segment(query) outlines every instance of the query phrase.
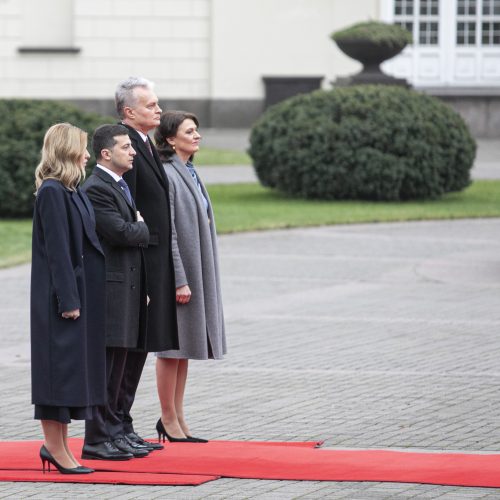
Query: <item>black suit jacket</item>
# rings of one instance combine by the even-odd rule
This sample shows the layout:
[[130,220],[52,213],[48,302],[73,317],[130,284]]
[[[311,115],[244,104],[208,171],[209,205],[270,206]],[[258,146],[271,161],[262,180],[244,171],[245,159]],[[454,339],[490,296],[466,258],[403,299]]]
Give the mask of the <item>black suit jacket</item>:
[[133,169],[125,174],[124,178],[128,184],[137,207],[149,228],[150,238],[148,247],[145,251],[147,273],[149,277],[148,292],[150,299],[148,311],[147,351],[160,351],[178,348],[174,269],[171,250],[171,221],[168,182],[160,159],[153,144],[153,157],[142,139],[137,130],[125,125],[128,129],[132,145],[137,154],[134,159]]
[[110,347],[145,348],[147,318],[147,289],[143,250],[149,242],[149,232],[146,224],[136,220],[135,208],[128,200],[120,185],[107,173],[97,166],[82,188],[93,204],[96,220],[96,230],[106,257],[106,345]]

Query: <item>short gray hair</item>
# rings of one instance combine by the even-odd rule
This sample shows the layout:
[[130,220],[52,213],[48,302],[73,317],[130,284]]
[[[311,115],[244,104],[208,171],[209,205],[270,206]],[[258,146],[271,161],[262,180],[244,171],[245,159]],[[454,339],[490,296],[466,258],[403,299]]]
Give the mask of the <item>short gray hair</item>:
[[134,94],[134,89],[138,87],[146,88],[152,90],[154,87],[154,83],[142,77],[130,77],[118,84],[115,93],[115,102],[117,113],[120,118],[124,118],[123,112],[125,107],[132,107],[137,102]]

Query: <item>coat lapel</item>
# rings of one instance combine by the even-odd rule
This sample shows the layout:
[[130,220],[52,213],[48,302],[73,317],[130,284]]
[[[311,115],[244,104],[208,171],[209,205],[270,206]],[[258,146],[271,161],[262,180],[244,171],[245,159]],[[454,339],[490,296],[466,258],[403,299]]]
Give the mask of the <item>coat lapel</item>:
[[[199,190],[187,167],[183,163],[177,155],[173,155],[170,159],[169,162],[172,166],[178,173],[181,177],[191,192],[203,209],[205,212],[205,205],[203,199]],[[202,185],[202,191],[204,187],[200,181],[200,185]],[[206,200],[209,200],[208,196]],[[210,202],[209,205],[210,208]]]
[[156,150],[153,146],[152,148],[153,152],[153,156],[151,156],[149,150],[144,141],[138,132],[130,126],[123,124],[129,131],[129,135],[132,141],[133,146],[137,153],[144,159],[146,163],[150,165],[153,171],[160,181],[165,189],[167,189],[168,185],[162,170],[162,163]]
[[85,233],[87,237],[96,249],[103,253],[102,249],[95,231],[95,215],[92,207],[85,194],[84,195],[78,187],[77,191],[71,191],[71,197],[73,202],[76,206],[81,216]]
[[91,175],[95,175],[105,182],[110,185],[110,187],[120,194],[129,207],[132,211],[134,215],[134,219],[135,221],[136,208],[134,204],[129,201],[125,193],[119,184],[106,172],[99,167],[95,167]]

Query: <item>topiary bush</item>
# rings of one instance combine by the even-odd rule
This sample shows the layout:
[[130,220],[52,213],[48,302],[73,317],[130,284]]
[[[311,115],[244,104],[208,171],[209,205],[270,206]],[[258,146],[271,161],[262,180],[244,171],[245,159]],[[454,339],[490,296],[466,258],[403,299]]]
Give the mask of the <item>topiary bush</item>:
[[401,48],[412,43],[412,34],[407,30],[398,25],[386,23],[378,21],[369,21],[355,24],[349,27],[332,33],[331,38],[336,42],[352,41],[353,40],[364,41],[369,40],[373,45]]
[[249,152],[259,179],[264,186],[273,187],[289,195],[314,199],[402,200],[420,199],[434,199],[445,193],[461,190],[470,184],[470,171],[475,157],[476,145],[463,120],[457,113],[436,98],[400,87],[379,85],[359,85],[299,95],[270,107],[256,123],[251,131]]
[[72,105],[55,101],[35,100],[16,100],[0,100],[0,114],[3,118],[0,124],[0,136],[2,140],[0,144],[0,216],[11,217],[31,216],[34,202],[34,171],[40,160],[40,153],[43,143],[43,138],[47,129],[52,125],[59,122],[69,122],[81,128],[89,133],[89,140],[94,129],[102,123],[117,122],[113,117],[103,117],[97,114],[85,112]]

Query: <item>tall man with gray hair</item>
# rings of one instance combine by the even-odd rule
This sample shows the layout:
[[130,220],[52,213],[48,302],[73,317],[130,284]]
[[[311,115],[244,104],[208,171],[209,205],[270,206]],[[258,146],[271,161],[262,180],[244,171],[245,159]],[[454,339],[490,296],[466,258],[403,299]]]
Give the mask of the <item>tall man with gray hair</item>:
[[168,181],[156,149],[147,134],[159,125],[161,113],[153,83],[143,78],[131,77],[118,84],[115,95],[116,108],[122,124],[126,127],[136,154],[133,163],[133,168],[122,176],[129,187],[137,208],[148,226],[150,235],[148,247],[144,249],[148,288],[149,303],[147,318],[147,331],[144,352],[135,352],[134,366],[128,365],[126,370],[133,370],[133,377],[127,377],[130,386],[121,388],[127,392],[119,399],[126,402],[122,410],[124,429],[127,437],[139,444],[161,447],[158,443],[147,443],[135,433],[130,412],[148,352],[154,352],[179,348],[177,329],[175,279],[171,248],[171,222]]

